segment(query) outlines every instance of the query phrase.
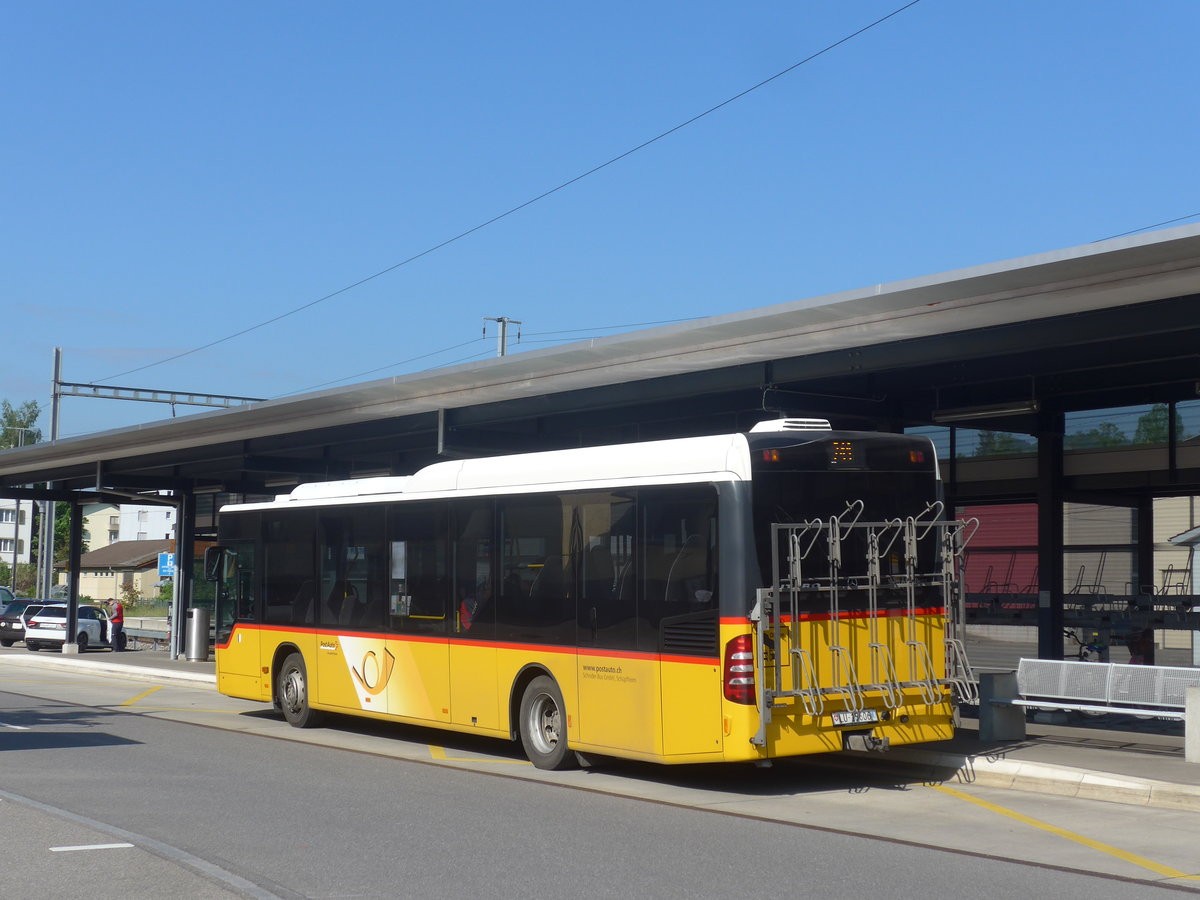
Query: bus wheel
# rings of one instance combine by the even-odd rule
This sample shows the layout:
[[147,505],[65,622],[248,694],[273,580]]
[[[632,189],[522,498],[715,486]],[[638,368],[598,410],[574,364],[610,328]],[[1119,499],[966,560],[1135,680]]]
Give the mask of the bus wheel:
[[276,678],[276,699],[286,721],[294,727],[303,728],[311,727],[317,724],[320,718],[319,713],[311,709],[308,703],[308,688],[306,669],[302,654],[293,653],[286,657]]
[[538,676],[529,683],[522,698],[519,716],[519,726],[521,741],[528,758],[537,768],[551,770],[571,768],[575,763],[575,757],[569,752],[566,737],[566,722],[562,694],[555,681],[547,676]]

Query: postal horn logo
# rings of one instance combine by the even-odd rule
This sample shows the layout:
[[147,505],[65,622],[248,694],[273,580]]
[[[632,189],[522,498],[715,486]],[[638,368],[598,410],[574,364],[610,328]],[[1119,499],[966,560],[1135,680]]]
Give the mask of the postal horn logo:
[[374,649],[365,652],[358,667],[351,667],[351,673],[363,691],[372,696],[380,694],[387,686],[395,666],[395,657],[385,648],[381,659]]

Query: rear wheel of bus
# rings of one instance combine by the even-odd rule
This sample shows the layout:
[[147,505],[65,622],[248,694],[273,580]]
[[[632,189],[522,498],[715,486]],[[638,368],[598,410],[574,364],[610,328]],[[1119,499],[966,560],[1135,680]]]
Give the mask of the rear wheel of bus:
[[537,768],[551,770],[571,768],[575,765],[575,757],[568,749],[566,735],[566,719],[562,694],[555,681],[547,676],[538,676],[529,683],[522,697],[519,715],[519,730],[522,745],[528,758]]
[[308,681],[303,655],[297,652],[286,656],[275,680],[276,690],[276,701],[286,721],[294,727],[305,728],[313,726],[319,723],[321,715],[310,707],[308,701]]

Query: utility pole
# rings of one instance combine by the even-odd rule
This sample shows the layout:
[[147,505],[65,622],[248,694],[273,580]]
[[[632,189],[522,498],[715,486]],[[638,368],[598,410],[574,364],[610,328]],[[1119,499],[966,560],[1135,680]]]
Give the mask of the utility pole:
[[[496,322],[499,326],[497,356],[502,357],[507,356],[507,329],[510,324],[520,326],[523,322],[507,317],[483,317],[485,322],[490,321]],[[517,337],[517,341],[520,342],[520,332],[518,328]],[[483,330],[484,337],[486,335],[486,323]]]
[[[36,597],[50,599],[53,584],[54,546],[55,522],[55,502],[51,500],[41,501],[42,513],[39,554],[39,562]],[[55,348],[50,427],[50,441],[54,441],[58,439],[62,353],[62,348]],[[47,488],[53,490],[54,484],[49,482]]]

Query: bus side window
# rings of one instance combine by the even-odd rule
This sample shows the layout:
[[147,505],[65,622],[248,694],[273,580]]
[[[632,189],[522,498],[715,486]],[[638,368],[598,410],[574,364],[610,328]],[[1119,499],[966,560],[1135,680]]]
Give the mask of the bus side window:
[[656,490],[648,489],[641,492],[643,530],[642,535],[643,590],[639,608],[639,647],[644,650],[657,647],[658,633],[663,619],[717,609],[717,496],[711,486],[693,488]]
[[462,633],[470,632],[472,637],[494,638],[495,616],[495,582],[493,552],[494,522],[494,505],[492,501],[471,500],[456,504],[453,510],[451,550],[453,563],[453,591],[452,600],[455,618],[454,631]]
[[379,631],[384,627],[387,561],[385,557],[384,520],[383,510],[378,507],[364,507],[359,509],[319,514],[320,610],[321,624],[356,630]]
[[274,521],[268,522],[264,530],[263,561],[266,587],[264,597],[263,620],[268,624],[314,624],[314,610],[311,602],[305,604],[304,583],[313,584],[313,557],[316,521],[310,510],[300,510],[281,515]]
[[634,535],[636,528],[636,505],[634,492],[590,492],[574,497],[578,526],[582,540],[576,550],[580,559],[576,564],[580,574],[580,597],[578,605],[578,635],[581,643],[609,649],[636,649],[636,580],[634,576]]
[[450,595],[447,560],[447,508],[445,504],[402,504],[389,510],[388,526],[389,548],[388,614],[389,629],[396,632],[438,634],[445,633]]

